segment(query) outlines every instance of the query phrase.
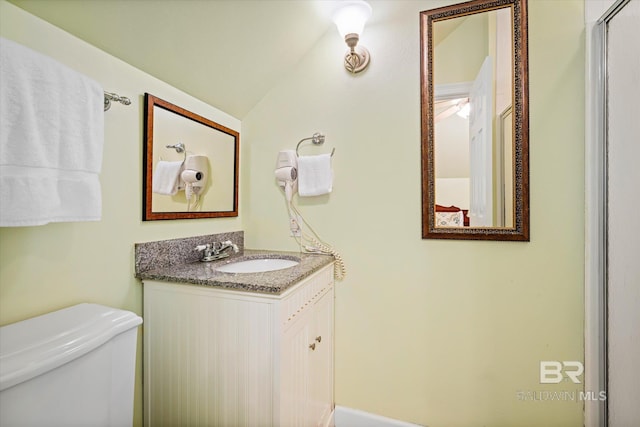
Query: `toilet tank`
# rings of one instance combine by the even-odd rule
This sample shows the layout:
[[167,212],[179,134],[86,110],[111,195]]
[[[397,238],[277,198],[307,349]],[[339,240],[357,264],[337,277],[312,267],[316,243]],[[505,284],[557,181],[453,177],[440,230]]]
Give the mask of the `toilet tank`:
[[105,426],[132,426],[133,408],[137,331],[142,319],[134,313],[95,304],[84,303],[27,320],[0,327],[0,426],[80,426],[84,427]]

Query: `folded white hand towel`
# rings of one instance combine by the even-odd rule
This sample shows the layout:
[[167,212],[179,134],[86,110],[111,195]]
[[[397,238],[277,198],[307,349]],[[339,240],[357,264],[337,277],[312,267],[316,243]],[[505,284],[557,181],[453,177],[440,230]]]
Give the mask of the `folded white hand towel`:
[[0,137],[0,226],[25,226],[68,221],[95,221],[101,219],[101,191],[98,176],[101,169],[104,132],[103,90],[97,82],[48,57],[7,39],[0,38]]
[[330,193],[332,189],[333,173],[331,167],[331,154],[323,154],[315,156],[302,156],[298,157],[298,189],[299,195],[304,197],[311,196],[316,196]]
[[180,177],[183,167],[183,162],[177,161],[172,162],[164,161],[158,161],[152,180],[152,189],[153,193],[164,195],[174,195],[179,191]]

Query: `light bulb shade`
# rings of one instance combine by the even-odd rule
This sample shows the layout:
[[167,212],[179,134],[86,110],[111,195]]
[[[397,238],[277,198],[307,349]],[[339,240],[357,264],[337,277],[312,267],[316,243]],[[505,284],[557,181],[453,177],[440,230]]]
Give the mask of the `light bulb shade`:
[[372,14],[372,8],[367,2],[359,0],[344,1],[343,4],[333,15],[333,20],[336,25],[341,36],[344,37],[348,34],[354,33],[360,35],[361,35],[365,24]]

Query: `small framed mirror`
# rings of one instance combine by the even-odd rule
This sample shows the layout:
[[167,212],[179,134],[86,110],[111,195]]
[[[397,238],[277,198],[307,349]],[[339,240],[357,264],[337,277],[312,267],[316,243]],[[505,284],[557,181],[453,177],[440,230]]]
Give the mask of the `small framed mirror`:
[[426,239],[460,239],[529,241],[529,133],[528,102],[527,0],[475,0],[421,12],[421,83],[422,237]]
[[233,217],[238,215],[239,133],[236,131],[145,92],[145,115],[143,197],[143,220],[193,219],[198,218]]

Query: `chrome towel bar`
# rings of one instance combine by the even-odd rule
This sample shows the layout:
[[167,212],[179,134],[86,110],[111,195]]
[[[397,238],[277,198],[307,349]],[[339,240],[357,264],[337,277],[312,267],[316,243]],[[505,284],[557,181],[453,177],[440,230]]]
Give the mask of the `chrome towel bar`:
[[124,105],[129,105],[131,104],[131,100],[127,97],[121,96],[115,93],[105,91],[104,94],[104,111],[108,111],[111,106],[111,101],[122,103]]

